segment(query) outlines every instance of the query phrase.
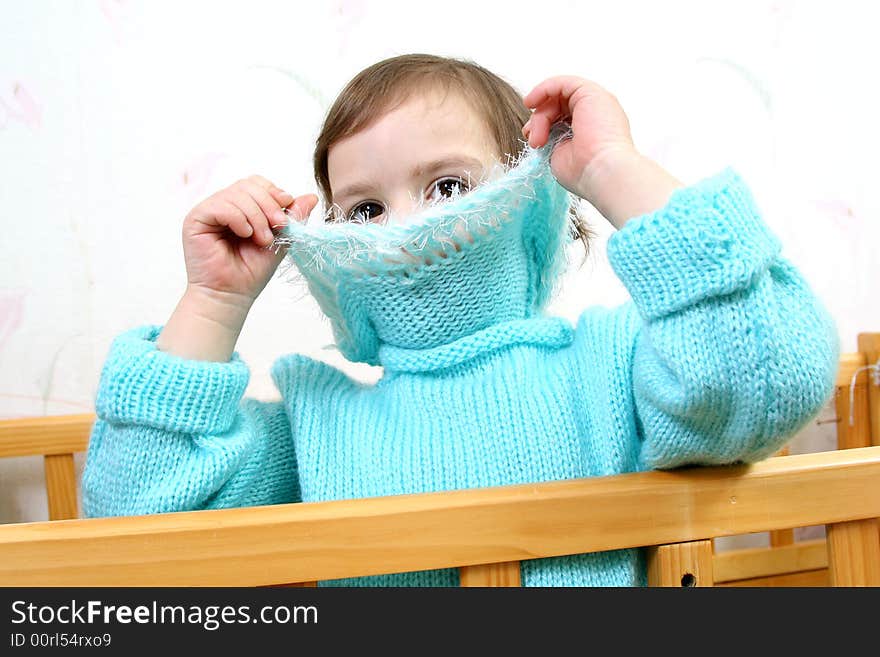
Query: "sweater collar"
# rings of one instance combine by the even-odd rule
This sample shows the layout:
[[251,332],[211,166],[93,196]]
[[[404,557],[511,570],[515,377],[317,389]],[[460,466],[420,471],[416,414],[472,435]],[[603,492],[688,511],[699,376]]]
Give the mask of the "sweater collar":
[[427,209],[399,225],[342,223],[317,225],[289,222],[282,243],[288,245],[287,255],[303,280],[331,323],[337,348],[347,359],[404,371],[418,371],[446,367],[514,342],[554,343],[562,334],[559,324],[542,317],[543,309],[556,290],[567,263],[568,219],[571,198],[549,170],[553,141],[539,150],[527,149],[505,174],[478,185],[472,192]]
[[498,323],[439,346],[421,349],[400,347],[385,343],[379,346],[379,361],[386,371],[415,373],[440,370],[462,364],[478,357],[496,352],[513,345],[526,344],[555,348],[565,347],[573,341],[574,332],[570,323],[562,317],[535,317]]

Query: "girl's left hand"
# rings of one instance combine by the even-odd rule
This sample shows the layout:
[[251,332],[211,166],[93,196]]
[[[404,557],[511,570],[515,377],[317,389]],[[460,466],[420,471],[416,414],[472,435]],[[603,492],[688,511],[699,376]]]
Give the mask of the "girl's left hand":
[[570,122],[573,137],[558,144],[552,154],[551,169],[560,184],[571,192],[587,200],[592,200],[597,174],[615,166],[618,161],[631,160],[637,153],[632,140],[628,118],[616,97],[596,83],[575,76],[555,76],[537,85],[524,99],[524,104],[535,112],[523,128],[523,133],[531,147],[538,148],[547,142],[552,125],[558,121]]

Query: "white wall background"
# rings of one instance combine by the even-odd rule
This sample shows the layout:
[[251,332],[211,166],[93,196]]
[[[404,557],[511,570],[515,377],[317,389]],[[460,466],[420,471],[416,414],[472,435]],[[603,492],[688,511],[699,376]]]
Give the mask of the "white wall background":
[[[440,2],[157,2],[105,0],[2,2],[0,11],[0,418],[90,412],[109,343],[119,332],[143,323],[163,324],[185,286],[180,231],[184,215],[197,201],[243,176],[259,172],[296,195],[316,189],[310,175],[311,151],[324,111],[347,80],[365,66],[395,53],[426,52],[470,58],[500,74],[524,92],[550,75],[573,74],[594,79],[617,95],[628,113],[638,147],[689,184],[732,164],[751,185],[768,222],[784,242],[784,254],[798,266],[837,319],[843,351],[855,351],[857,332],[880,329],[880,305],[871,291],[878,278],[870,267],[880,243],[877,153],[880,149],[876,27],[880,14],[874,2],[650,1]],[[250,397],[278,398],[268,373],[273,359],[295,350],[327,360],[366,380],[379,376],[379,368],[347,365],[335,352],[321,349],[333,339],[315,304],[277,276],[256,303],[237,348],[251,367]],[[610,226],[594,212],[591,221],[600,234],[587,265],[571,273],[552,310],[573,319],[589,303],[619,304],[628,297],[604,257]],[[0,523],[46,519],[40,458],[0,461]],[[832,409],[795,439],[796,452],[834,448]]]

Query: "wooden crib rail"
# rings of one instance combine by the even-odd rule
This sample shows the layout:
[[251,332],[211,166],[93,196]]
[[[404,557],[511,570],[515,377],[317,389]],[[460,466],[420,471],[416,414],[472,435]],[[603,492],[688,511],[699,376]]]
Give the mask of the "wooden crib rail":
[[828,524],[832,584],[880,584],[880,543],[876,519],[880,514],[880,446],[773,458],[754,465],[687,469],[425,494],[127,517],[0,525],[0,584],[22,586],[257,586],[449,567],[460,567],[463,585],[518,585],[520,560],[639,546],[654,546],[650,583],[712,585],[710,538],[783,528]]
[[33,417],[0,421],[0,457],[44,456],[45,477],[50,520],[72,519],[78,517],[77,488],[73,454],[86,451],[95,414],[79,414],[61,416]]
[[95,415],[91,413],[70,415],[30,417],[0,421],[0,458],[37,455],[55,455],[70,454],[86,450]]

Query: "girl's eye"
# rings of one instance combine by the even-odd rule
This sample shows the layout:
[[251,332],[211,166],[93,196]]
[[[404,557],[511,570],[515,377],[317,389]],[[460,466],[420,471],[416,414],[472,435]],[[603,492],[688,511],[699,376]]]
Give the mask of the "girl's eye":
[[462,179],[458,177],[446,177],[438,180],[434,183],[428,196],[429,201],[437,201],[466,193],[469,189],[467,183]]
[[369,222],[373,221],[384,213],[384,209],[382,205],[373,201],[365,201],[355,206],[350,212],[348,217],[349,221],[364,222]]

